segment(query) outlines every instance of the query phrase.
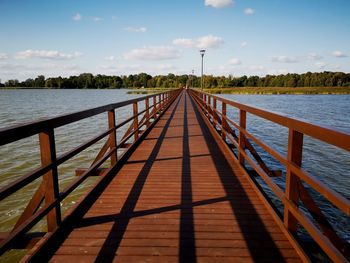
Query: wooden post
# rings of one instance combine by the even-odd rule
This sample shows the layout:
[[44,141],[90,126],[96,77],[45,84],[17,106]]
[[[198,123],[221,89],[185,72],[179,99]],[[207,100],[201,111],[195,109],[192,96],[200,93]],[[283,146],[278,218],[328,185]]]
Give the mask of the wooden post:
[[221,125],[222,133],[221,135],[223,140],[226,141],[226,136],[224,132],[226,129],[226,121],[225,117],[226,119],[227,110],[226,103],[224,102],[222,102],[222,120]]
[[[240,126],[242,129],[246,129],[246,111],[242,110],[239,111],[240,115]],[[243,132],[240,131],[239,134],[239,145],[242,150],[246,149],[245,148],[245,137],[243,133]],[[240,164],[243,165],[245,161],[243,156],[239,151],[238,155]]]
[[[213,118],[214,124],[217,120],[216,116],[217,114],[216,115],[217,106],[217,101],[215,97],[213,97]],[[216,128],[216,123],[215,126]]]
[[211,96],[208,95],[208,113],[209,121],[211,121],[211,119],[212,111],[210,105],[211,107]]
[[[294,130],[290,128],[289,130],[288,143],[288,154],[287,158],[289,162],[291,162],[300,167],[302,163],[303,134]],[[291,201],[298,207],[299,195],[298,184],[300,183],[300,179],[295,174],[291,172],[288,164],[286,171],[286,198]],[[297,221],[293,215],[290,212],[286,205],[284,208],[284,224],[288,229],[291,233],[296,233],[297,229]]]
[[145,111],[146,124],[147,129],[150,125],[149,118],[150,118],[149,105],[149,98],[147,97],[145,101],[146,113]]
[[153,96],[153,111],[154,115],[153,118],[155,119],[157,117],[155,116],[157,111],[156,104],[156,96]]
[[[40,150],[41,156],[41,160],[42,166],[48,165],[56,161],[55,142],[53,128],[44,132],[39,133]],[[45,204],[47,205],[55,201],[56,198],[58,198],[59,194],[58,175],[57,166],[55,166],[43,176],[43,182],[45,185]],[[55,208],[50,211],[47,215],[47,222],[48,232],[53,232],[58,226],[61,222],[61,217],[60,204],[57,204]]]
[[159,112],[161,112],[163,102],[162,101],[162,94],[159,94]]
[[133,103],[133,112],[134,118],[133,125],[133,129],[135,133],[134,134],[134,140],[137,140],[138,138],[138,115],[137,117],[138,111],[138,103],[137,101]]
[[[108,121],[109,129],[114,128],[115,128],[115,109],[108,111]],[[109,141],[110,139],[110,149],[116,148],[117,146],[116,130],[114,129],[110,134]],[[111,158],[111,166],[114,166],[117,162],[117,149],[114,150],[116,151],[112,153]]]

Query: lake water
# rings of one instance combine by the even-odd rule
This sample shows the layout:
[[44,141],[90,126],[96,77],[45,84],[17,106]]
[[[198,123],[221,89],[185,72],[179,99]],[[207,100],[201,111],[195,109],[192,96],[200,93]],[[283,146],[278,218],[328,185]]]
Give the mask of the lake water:
[[[224,98],[267,110],[277,112],[289,117],[301,119],[323,126],[350,133],[350,95],[218,95]],[[346,151],[311,138],[304,135],[303,156],[303,161],[302,165],[303,169],[323,182],[328,186],[348,199],[350,199],[350,153]],[[254,116],[247,113],[247,129],[251,133],[284,156],[287,156],[288,129],[281,126]],[[340,236],[341,236],[350,243],[350,219],[321,196],[306,185],[317,202]],[[285,188],[285,169],[275,160],[268,154],[258,146],[254,144],[259,153],[270,168],[282,170],[283,176],[279,178],[273,178],[276,184],[284,190]],[[260,178],[257,178],[257,180],[279,209],[283,213],[282,205]],[[237,123],[239,123],[238,111],[229,107],[227,114]],[[305,239],[305,232],[301,230],[300,235]]]
[[[69,113],[129,99],[145,95],[137,95],[127,94],[126,90],[0,90],[0,128],[48,117],[56,116],[65,113]],[[291,117],[302,118],[312,122],[350,133],[350,95],[318,95],[314,96],[300,95],[219,95],[225,98],[271,111],[280,112]],[[335,190],[350,200],[350,156],[348,152],[306,137],[304,142],[303,163],[303,168]],[[23,140],[0,147],[0,188],[10,182],[40,165],[40,159],[37,135]],[[107,114],[101,114],[95,117],[80,121],[55,130],[57,155],[62,154],[107,129]],[[252,116],[247,115],[247,126],[249,131],[264,141],[282,154],[286,155],[288,132],[285,128]],[[0,203],[0,232],[9,231],[21,213],[40,182],[37,180],[11,197],[7,198]],[[76,157],[59,167],[60,185],[61,190],[74,179],[75,169],[79,167],[89,167],[97,152],[104,142],[103,141],[84,151]],[[344,238],[350,240],[350,220],[321,197],[313,193],[335,227]],[[62,204],[63,212],[72,206],[85,189],[92,185],[95,179],[90,177],[86,182],[69,196]],[[284,170],[279,164],[262,151],[259,152],[271,168]],[[117,118],[118,122],[130,116],[130,106],[117,111]],[[284,176],[274,179],[280,187],[284,189]],[[237,111],[229,110],[228,114],[237,122],[238,118]],[[41,229],[46,225],[42,221],[36,228]],[[119,139],[125,130],[121,129],[117,132]],[[281,207],[277,200],[273,199],[277,206]],[[270,193],[268,188],[264,186],[265,190]]]

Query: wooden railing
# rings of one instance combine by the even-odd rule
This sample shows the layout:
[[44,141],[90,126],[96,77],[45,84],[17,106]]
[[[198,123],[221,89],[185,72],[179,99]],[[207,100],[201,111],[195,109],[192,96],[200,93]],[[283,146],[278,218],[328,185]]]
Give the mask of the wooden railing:
[[[42,177],[41,183],[11,231],[2,236],[0,255],[12,247],[17,243],[20,242],[29,230],[41,220],[46,217],[48,233],[58,228],[62,221],[60,204],[69,194],[86,180],[89,176],[98,174],[103,175],[106,171],[100,168],[109,158],[111,162],[110,170],[116,165],[118,165],[118,161],[131,145],[137,142],[138,138],[154,123],[176,98],[182,90],[178,89],[158,94],[152,95],[82,111],[57,117],[21,125],[0,130],[0,146],[14,142],[34,135],[38,135],[39,139],[41,158],[41,166],[27,174],[20,177],[0,190],[0,201],[15,193],[35,180]],[[70,151],[58,156],[56,154],[55,129],[59,127],[97,115],[103,113],[107,113],[108,129],[100,134],[82,144]],[[63,190],[59,190],[59,181],[58,166],[66,162],[84,150],[108,136],[106,142],[89,168],[77,171],[78,177]],[[117,110],[128,105],[132,105],[133,109],[133,113],[131,117],[117,124],[116,123]],[[117,141],[117,130],[130,123],[132,123],[119,143]],[[145,109],[139,112],[139,104],[145,103]],[[124,153],[120,156],[117,155],[119,149],[124,149]]]
[[[346,243],[338,236],[320,208],[316,203],[303,183],[305,183],[315,190],[343,212],[348,218],[350,214],[350,201],[328,187],[309,173],[302,169],[302,160],[303,138],[306,135],[350,152],[350,134],[322,127],[299,120],[294,119],[242,104],[195,90],[190,90],[190,93],[212,126],[219,132],[223,139],[237,149],[238,153],[237,159],[243,166],[246,161],[263,180],[284,205],[283,226],[293,235],[297,230],[297,223],[303,226],[310,235],[330,258],[336,262],[346,262],[349,257],[349,252]],[[288,154],[284,156],[247,131],[247,114],[251,114],[288,128]],[[270,178],[281,173],[269,169],[252,145],[251,141],[258,145],[286,168],[286,182],[284,191]],[[239,115],[239,123],[235,122],[227,116],[228,107],[232,107]],[[300,199],[318,226],[297,206]]]

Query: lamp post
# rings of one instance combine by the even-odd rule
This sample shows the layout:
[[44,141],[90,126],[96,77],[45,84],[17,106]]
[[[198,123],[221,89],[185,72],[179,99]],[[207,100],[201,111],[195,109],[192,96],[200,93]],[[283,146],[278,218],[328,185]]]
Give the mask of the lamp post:
[[193,85],[194,74],[194,70],[192,70],[191,81],[191,88],[195,87]]
[[203,90],[203,59],[205,52],[205,51],[203,48],[201,51],[200,49],[201,61],[201,90]]

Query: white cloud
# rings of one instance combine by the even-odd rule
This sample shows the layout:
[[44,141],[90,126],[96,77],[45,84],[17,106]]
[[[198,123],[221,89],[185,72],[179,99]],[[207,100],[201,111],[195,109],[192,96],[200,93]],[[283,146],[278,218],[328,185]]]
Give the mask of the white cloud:
[[151,46],[149,47],[145,47],[137,49],[134,49],[128,52],[123,55],[124,59],[131,60],[160,60],[175,59],[180,57],[180,51],[174,48],[175,47],[165,46]]
[[269,69],[268,71],[267,69],[267,74],[272,75],[279,75],[283,74],[284,75],[290,73],[294,72],[292,71],[294,70],[282,69]]
[[228,63],[232,65],[238,65],[242,64],[241,60],[240,60],[237,58],[233,58],[229,60]]
[[217,48],[221,46],[224,42],[222,38],[215,36],[211,35],[207,35],[196,39],[180,38],[173,40],[173,44],[181,46],[188,48],[195,48],[202,49],[213,48]]
[[240,47],[243,48],[247,46],[249,44],[245,41],[243,41],[242,43],[241,41]]
[[255,10],[251,8],[246,8],[244,11],[245,14],[248,15],[253,15],[255,12]]
[[234,2],[233,0],[205,0],[205,6],[211,6],[215,8],[222,8],[226,7],[231,6],[235,3]]
[[322,56],[316,53],[309,53],[307,57],[309,58],[307,59],[314,60],[319,60],[323,58]]
[[273,58],[272,56],[272,61],[274,62],[289,63],[295,63],[299,61],[294,57],[282,56],[274,56]]
[[8,58],[8,55],[5,53],[0,53],[0,60],[4,60]]
[[15,79],[24,80],[28,78],[32,78],[39,75],[43,75],[47,77],[54,76],[67,76],[76,75],[86,71],[86,70],[77,65],[71,64],[64,64],[60,63],[26,64],[16,63],[8,63],[0,64],[0,74],[4,80],[7,79]]
[[333,52],[332,53],[332,54],[334,57],[343,58],[348,56],[342,52],[338,50],[337,50]]
[[315,66],[319,68],[319,69],[323,69],[328,65],[324,62],[319,62],[315,63]]
[[82,19],[82,15],[79,13],[78,13],[71,18],[75,21],[80,21]]
[[248,69],[251,71],[264,71],[265,69],[265,67],[261,65],[251,65],[253,66],[249,66]]
[[15,57],[17,59],[23,59],[40,58],[58,60],[62,60],[73,59],[82,56],[82,53],[78,52],[74,52],[73,54],[68,54],[53,50],[29,50],[31,49],[23,51],[17,53]]
[[105,59],[111,61],[113,61],[117,58],[114,56],[107,56],[109,57],[105,57]]
[[147,29],[146,27],[128,27],[124,28],[125,31],[137,33],[144,33],[148,30]]
[[174,65],[170,64],[166,64],[146,65],[142,65],[138,64],[128,65],[122,64],[124,65],[113,65],[115,66],[105,65],[99,66],[97,67],[98,71],[99,72],[103,71],[104,73],[109,74],[125,75],[130,74],[145,72],[149,74],[162,74],[171,72],[174,73],[177,69]]
[[99,17],[93,17],[93,21],[97,22],[101,20],[101,18]]

